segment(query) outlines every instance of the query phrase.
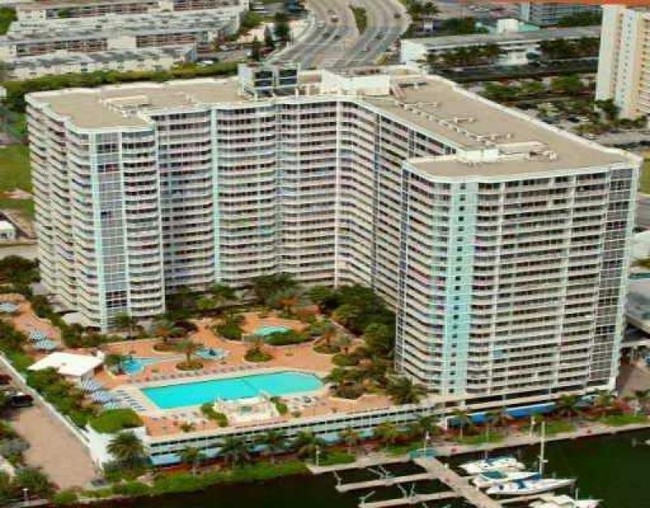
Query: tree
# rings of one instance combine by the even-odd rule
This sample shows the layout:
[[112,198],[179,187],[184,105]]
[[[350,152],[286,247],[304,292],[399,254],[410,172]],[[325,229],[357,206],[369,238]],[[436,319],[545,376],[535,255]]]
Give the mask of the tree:
[[227,436],[220,444],[220,453],[225,463],[230,466],[233,466],[249,462],[251,458],[249,449],[245,441],[239,437]]
[[121,312],[114,315],[113,320],[114,325],[118,330],[127,332],[127,338],[132,338],[134,328],[137,327],[138,322],[136,318],[125,312]]
[[388,327],[387,325],[379,323],[374,323],[367,326],[362,337],[371,353],[380,356],[386,356],[392,351],[394,344],[394,330]]
[[189,339],[187,339],[179,342],[176,347],[177,347],[178,351],[184,354],[186,358],[186,363],[188,366],[192,364],[192,357],[202,348],[202,344],[193,341]]
[[439,422],[439,417],[436,415],[425,415],[420,417],[409,426],[410,434],[414,437],[421,438],[427,435],[432,436],[436,434],[440,431]]
[[168,344],[170,338],[175,337],[182,335],[183,331],[180,327],[175,326],[175,324],[168,317],[164,316],[159,316],[154,320],[153,333],[157,336],[161,338],[164,344]]
[[500,409],[494,410],[486,412],[486,422],[488,426],[489,433],[493,429],[505,427],[512,420],[512,416],[511,416],[504,407]]
[[613,408],[616,399],[614,395],[610,392],[602,390],[597,393],[595,399],[592,406],[594,411],[599,415],[603,416],[609,413]]
[[296,450],[299,457],[313,457],[319,449],[325,447],[325,442],[319,438],[311,431],[300,431],[297,435],[292,445]]
[[297,283],[290,274],[284,273],[279,273],[277,274],[265,275],[257,277],[252,280],[252,285],[251,289],[257,303],[264,306],[268,306],[276,294],[283,292],[287,290],[297,288]]
[[287,443],[286,435],[278,430],[270,430],[258,437],[258,442],[264,449],[264,453],[270,456],[271,463],[275,463],[275,455],[285,450]]
[[650,401],[650,390],[647,389],[643,390],[637,390],[633,393],[638,403],[640,408],[643,413],[647,412],[648,405]]
[[581,397],[577,395],[563,395],[555,402],[555,412],[560,416],[566,418],[571,422],[574,416],[578,416],[580,413],[579,407],[578,407]]
[[257,36],[255,36],[251,44],[251,51],[250,55],[252,60],[258,62],[261,60],[261,44]]
[[312,303],[318,306],[319,310],[324,313],[329,313],[338,306],[337,295],[335,291],[329,287],[320,285],[322,286],[315,286],[310,289],[307,294]]
[[464,433],[464,429],[467,427],[471,428],[474,424],[472,420],[467,411],[458,408],[453,411],[453,419],[456,425],[458,426],[460,439],[463,439]]
[[343,304],[335,310],[332,317],[337,321],[345,326],[349,326],[353,320],[357,318],[361,313],[361,309],[353,304]]
[[348,355],[349,353],[350,348],[352,344],[352,340],[349,335],[345,334],[346,335],[342,335],[337,339],[337,343],[341,350],[344,355]]
[[560,76],[554,77],[551,81],[551,89],[556,93],[576,95],[584,91],[584,85],[581,79],[578,75],[569,75],[567,76]]
[[358,431],[351,428],[347,428],[339,433],[339,437],[342,442],[346,444],[347,448],[347,453],[352,454],[353,450],[359,445],[361,441],[361,437]]
[[44,473],[37,469],[29,467],[18,469],[13,482],[22,489],[27,489],[30,494],[42,497],[50,497],[54,492],[54,488],[52,484]]
[[199,466],[201,462],[205,457],[202,451],[195,447],[190,447],[186,448],[180,452],[180,456],[181,462],[190,466],[191,468],[192,475],[196,475]]
[[276,37],[280,40],[285,43],[290,41],[291,37],[291,29],[289,23],[289,19],[287,14],[282,12],[277,12],[274,17],[274,33]]
[[219,309],[224,306],[233,302],[236,298],[236,293],[234,289],[225,284],[219,283],[214,285],[210,288],[210,292],[215,306]]
[[386,447],[395,443],[399,437],[399,431],[396,425],[390,422],[384,422],[379,425],[375,428],[373,433],[375,438],[376,438],[386,446]]
[[123,367],[127,357],[124,355],[116,353],[111,353],[106,356],[104,360],[104,366],[112,372],[118,374],[122,374],[124,371]]
[[271,31],[268,25],[267,25],[264,30],[264,47],[271,51],[275,49],[275,43],[272,32]]
[[410,379],[401,377],[390,379],[387,391],[392,401],[398,404],[415,404],[419,402],[422,397],[426,394],[426,389],[421,385],[413,383]]
[[143,444],[139,437],[132,432],[121,432],[114,437],[107,446],[107,450],[118,463],[126,467],[134,467],[139,465],[143,462],[145,455],[145,449]]
[[198,299],[196,304],[199,311],[204,313],[209,311],[213,309],[215,305],[215,303],[211,297],[207,296],[204,296]]
[[330,349],[332,340],[337,336],[337,329],[333,324],[328,322],[324,324],[318,342],[322,342]]
[[16,491],[15,485],[12,481],[12,479],[5,471],[0,471],[0,506],[4,506],[9,504],[15,497]]

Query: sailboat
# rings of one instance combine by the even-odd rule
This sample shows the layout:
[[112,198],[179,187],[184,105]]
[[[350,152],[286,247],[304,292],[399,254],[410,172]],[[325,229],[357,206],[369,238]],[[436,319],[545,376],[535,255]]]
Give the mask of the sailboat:
[[472,479],[473,484],[480,489],[492,487],[492,486],[506,483],[531,479],[538,479],[540,475],[535,471],[489,471],[480,474]]
[[504,471],[523,470],[525,466],[513,457],[509,456],[502,456],[498,457],[490,458],[465,463],[458,466],[467,473],[473,475],[496,471]]
[[538,500],[533,502],[528,506],[531,508],[596,508],[600,505],[600,500],[582,500],[574,499],[566,495],[562,495],[556,496],[551,494],[543,496]]
[[542,421],[542,430],[540,444],[540,455],[539,472],[536,477],[494,485],[487,489],[486,493],[493,495],[513,496],[532,495],[542,493],[569,486],[574,482],[574,479],[543,479],[543,471],[545,463],[545,423]]

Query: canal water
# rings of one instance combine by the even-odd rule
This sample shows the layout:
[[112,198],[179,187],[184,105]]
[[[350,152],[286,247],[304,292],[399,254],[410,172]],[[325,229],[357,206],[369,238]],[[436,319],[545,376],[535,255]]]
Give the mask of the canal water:
[[[650,446],[644,443],[650,439],[650,430],[619,435],[553,443],[548,443],[546,457],[548,461],[545,472],[549,476],[577,478],[580,497],[590,497],[603,500],[601,508],[650,508]],[[336,481],[332,475],[289,477],[271,481],[248,484],[217,486],[205,492],[104,504],[103,507],[125,506],[143,508],[357,508],[360,496],[370,492],[338,494],[334,489]],[[504,452],[516,455],[531,468],[537,467],[539,450],[538,445]],[[368,499],[370,501],[402,496],[400,491],[395,487],[377,489]],[[366,471],[345,472],[341,475],[344,482],[357,481],[374,478],[373,473]],[[416,492],[423,493],[444,490],[438,482],[421,482],[416,485]],[[392,466],[386,468],[398,474],[417,472],[417,466],[409,464]],[[426,504],[431,508],[457,508],[465,506],[461,501]],[[469,455],[452,459],[452,465],[477,457]]]

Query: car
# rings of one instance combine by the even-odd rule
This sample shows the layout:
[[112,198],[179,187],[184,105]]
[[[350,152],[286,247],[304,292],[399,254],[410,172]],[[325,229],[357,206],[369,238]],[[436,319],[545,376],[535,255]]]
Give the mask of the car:
[[8,385],[10,384],[12,380],[11,376],[10,376],[6,374],[0,374],[0,385]]
[[340,39],[341,37],[341,35],[337,33],[337,34],[334,35],[335,40],[336,39]]
[[381,34],[377,34],[375,37],[375,39],[379,40],[382,39],[382,35]]
[[18,408],[29,407],[33,406],[34,399],[31,395],[20,392],[16,392],[9,397],[9,405],[14,408]]
[[400,19],[402,17],[401,14],[396,12],[395,14],[394,12],[394,18],[396,19]]

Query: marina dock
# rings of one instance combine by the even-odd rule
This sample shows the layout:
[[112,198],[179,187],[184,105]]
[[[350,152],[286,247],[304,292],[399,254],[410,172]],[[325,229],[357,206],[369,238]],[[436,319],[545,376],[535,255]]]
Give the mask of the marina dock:
[[409,483],[436,479],[429,473],[418,473],[420,474],[415,474],[382,478],[366,481],[343,484],[339,484],[335,487],[338,492],[347,492],[355,490],[383,487],[387,487],[403,483]]
[[459,497],[455,492],[451,491],[428,494],[417,494],[410,497],[370,502],[363,502],[359,504],[359,508],[387,508],[408,505],[415,505],[427,502],[428,501],[436,501],[452,499]]
[[319,466],[307,463],[307,467],[313,475],[338,472],[341,471],[367,468],[371,467],[391,464],[406,463],[412,461],[409,455],[396,456],[392,456],[380,453],[375,453],[360,458],[354,462],[350,463],[327,466]]

